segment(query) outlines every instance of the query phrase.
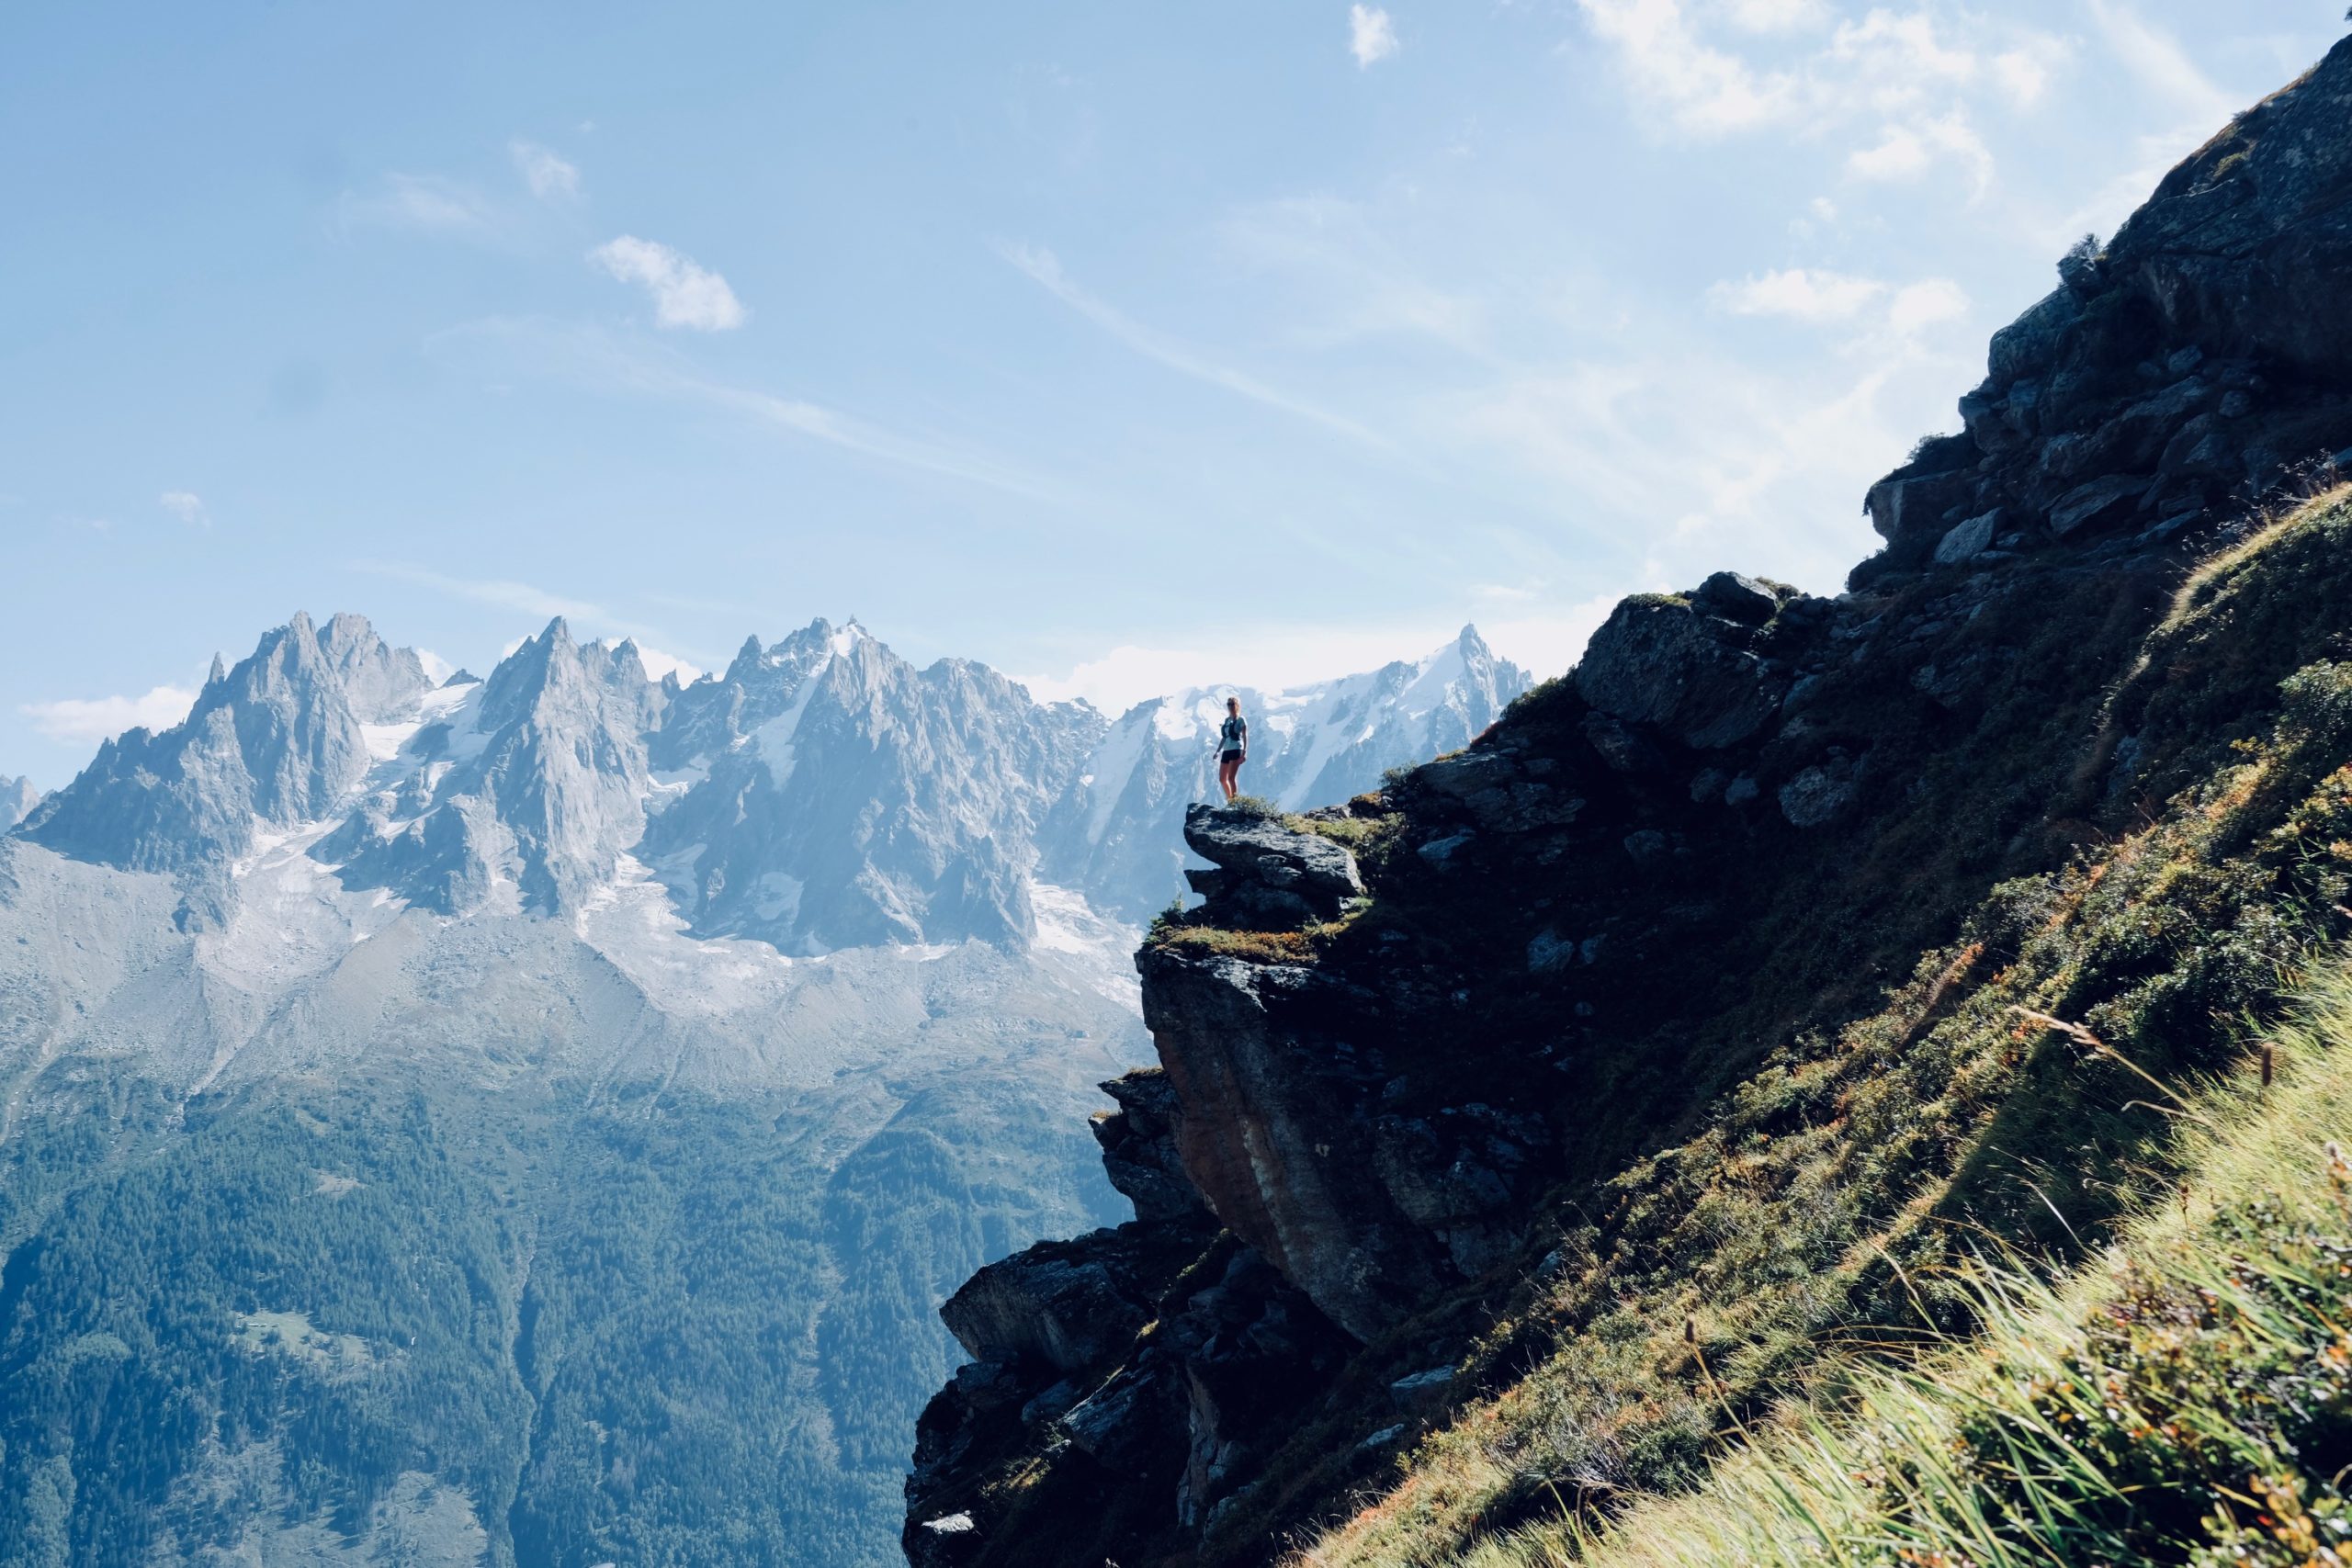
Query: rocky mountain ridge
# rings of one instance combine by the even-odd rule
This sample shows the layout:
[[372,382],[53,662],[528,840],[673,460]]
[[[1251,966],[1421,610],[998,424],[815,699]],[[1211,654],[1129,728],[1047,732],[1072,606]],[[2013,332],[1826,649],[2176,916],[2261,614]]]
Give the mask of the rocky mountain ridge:
[[687,684],[649,679],[632,644],[579,643],[559,618],[479,681],[460,673],[435,689],[413,651],[389,648],[359,616],[341,615],[322,632],[300,615],[232,669],[217,665],[187,720],[160,735],[138,728],[106,743],[84,774],[25,811],[18,836],[85,862],[178,874],[188,890],[187,919],[222,919],[237,867],[266,836],[308,830],[311,854],[346,890],[378,892],[447,917],[485,909],[571,916],[640,867],[665,887],[694,935],[758,940],[797,956],[862,946],[981,941],[1024,946],[1035,933],[1030,886],[1044,876],[1129,919],[1142,919],[1182,889],[1179,855],[1134,853],[1208,790],[1214,728],[1228,689],[1258,717],[1250,783],[1293,803],[1317,803],[1371,786],[1384,769],[1449,748],[1483,728],[1529,681],[1469,629],[1430,658],[1287,693],[1201,687],[1140,705],[1114,723],[1083,704],[1043,704],[986,665],[947,659],[918,671],[862,628],[819,621],[771,646],[751,639],[726,671]]
[[1959,434],[1935,438],[1869,495],[1884,547],[1833,600],[1731,573],[1618,605],[1569,677],[1534,690],[1464,748],[1342,806],[1272,820],[1203,808],[1185,826],[1205,905],[1156,925],[1136,961],[1159,1064],[1108,1085],[1124,1109],[1097,1126],[1112,1178],[1151,1198],[1136,1221],[992,1264],[944,1313],[971,1360],[925,1412],[909,1482],[905,1551],[917,1567],[1557,1562],[1626,1495],[1686,1487],[1779,1399],[1802,1400],[1820,1344],[1865,1325],[1967,1320],[1934,1296],[1961,1234],[2064,1257],[2166,1166],[2165,1120],[2132,1108],[2145,1083],[2089,1071],[2014,1010],[2086,1019],[2144,1073],[2222,1073],[2241,1060],[2233,1021],[2277,1006],[2300,954],[2345,935],[2337,832],[2352,739],[2352,360],[2342,353],[2352,247],[2352,40],[2176,169],[2108,247],[2069,255],[2059,289],[1997,336]]

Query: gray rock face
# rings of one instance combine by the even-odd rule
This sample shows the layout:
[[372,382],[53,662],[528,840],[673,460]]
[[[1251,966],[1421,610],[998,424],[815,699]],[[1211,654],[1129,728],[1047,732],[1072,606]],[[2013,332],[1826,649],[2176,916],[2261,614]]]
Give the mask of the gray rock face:
[[28,777],[0,777],[0,834],[11,829],[29,815],[41,798],[41,792],[35,787]]
[[[1372,1064],[1333,1041],[1327,1020],[1350,1003],[1313,971],[1148,949],[1137,961],[1145,975],[1146,1019],[1178,1100],[1190,1111],[1176,1123],[1183,1167],[1221,1222],[1259,1252],[1327,1316],[1361,1340],[1376,1337],[1461,1269],[1451,1231],[1474,1232],[1494,1196],[1482,1180],[1456,1192],[1432,1190],[1420,1162],[1403,1156],[1407,1145],[1453,1134],[1431,1126],[1374,1127],[1360,1115],[1378,1080]],[[1475,1163],[1511,1198],[1510,1177]],[[1384,1148],[1396,1157],[1366,1165],[1365,1153]]]
[[1176,1139],[1176,1123],[1182,1110],[1164,1071],[1145,1067],[1103,1083],[1101,1087],[1118,1104],[1118,1110],[1096,1117],[1091,1132],[1102,1149],[1105,1172],[1113,1187],[1134,1203],[1137,1219],[1147,1223],[1205,1224],[1208,1216],[1204,1201],[1184,1172]]
[[651,819],[639,854],[671,889],[698,932],[759,937],[794,953],[881,942],[1025,940],[1033,925],[1028,891],[1043,823],[1104,730],[1101,716],[1081,705],[1036,705],[1023,688],[979,664],[946,660],[919,671],[857,627],[837,630],[821,621],[764,651],[747,648],[724,678],[686,688],[655,754],[686,781],[683,795]]
[[1125,1345],[1148,1320],[1148,1302],[1127,1275],[1125,1260],[1108,1248],[1044,1242],[1021,1254],[986,1267],[965,1282],[940,1309],[942,1320],[975,1361],[1010,1363],[1033,1360],[1059,1373],[1082,1371]]
[[665,691],[649,682],[633,646],[579,645],[560,618],[496,667],[489,680],[467,689],[447,717],[419,727],[398,759],[409,771],[366,800],[317,853],[338,866],[345,886],[395,890],[424,908],[455,914],[511,895],[526,911],[568,912],[614,878],[618,863],[641,832],[649,781],[645,737],[659,725]]
[[1196,803],[1184,813],[1185,844],[1216,869],[1187,873],[1194,891],[1205,896],[1210,918],[1238,923],[1243,929],[1273,930],[1295,928],[1309,919],[1336,918],[1347,899],[1363,895],[1363,886],[1351,852],[1332,840],[1235,809]]
[[1990,547],[2003,517],[2002,510],[1996,508],[1955,525],[1939,543],[1934,553],[1934,559],[1940,566],[1963,562]]
[[1780,600],[1771,589],[1756,580],[1733,571],[1719,571],[1709,576],[1690,596],[1694,607],[1704,613],[1749,626],[1760,626],[1770,621],[1778,611]]
[[1336,804],[1379,785],[1384,772],[1460,749],[1486,728],[1532,683],[1528,672],[1495,656],[1472,626],[1452,643],[1418,661],[1399,661],[1364,674],[1278,693],[1224,687],[1195,688],[1140,705],[1117,719],[1092,750],[1066,799],[1058,803],[1043,829],[1041,874],[1049,881],[1085,888],[1097,904],[1141,923],[1184,886],[1179,833],[1186,805],[1215,796],[1215,736],[1227,694],[1239,695],[1251,732],[1250,760],[1240,779],[1244,790],[1293,810]]
[[106,743],[81,776],[40,803],[19,829],[30,840],[78,858],[135,871],[219,867],[253,849],[257,826],[286,826],[322,817],[349,795],[372,766],[366,726],[389,722],[431,686],[414,652],[389,649],[358,616],[337,615],[321,636],[307,615],[266,636],[253,655],[208,682],[185,722],[160,735],[137,728]]
[[1787,686],[1755,653],[1742,646],[1734,624],[1703,614],[1688,602],[1657,595],[1623,600],[1594,635],[1573,675],[1578,694],[1595,708],[1616,718],[1648,726],[1695,750],[1719,749],[1737,744],[1754,735],[1776,711]]
[[1838,818],[1850,807],[1854,798],[1854,786],[1844,770],[1819,765],[1803,769],[1780,789],[1777,797],[1784,817],[1795,827],[1806,829],[1820,827]]

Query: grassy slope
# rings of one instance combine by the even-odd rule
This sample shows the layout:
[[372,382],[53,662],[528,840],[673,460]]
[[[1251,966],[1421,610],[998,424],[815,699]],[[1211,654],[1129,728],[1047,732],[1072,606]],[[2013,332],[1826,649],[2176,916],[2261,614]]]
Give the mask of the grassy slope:
[[[2129,1061],[2175,1081],[2241,1070],[2245,1022],[2290,987],[2298,963],[2340,927],[2352,849],[2352,669],[2342,665],[2351,596],[2352,504],[2338,491],[2194,573],[2094,725],[2069,745],[2093,778],[2120,735],[2137,736],[2150,756],[2135,829],[2081,850],[2064,871],[1996,885],[1951,939],[1840,1030],[1784,1043],[1724,1095],[1695,1135],[1625,1166],[1564,1201],[1550,1264],[1518,1288],[1465,1369],[1486,1392],[1419,1444],[1376,1498],[1300,1546],[1305,1561],[1337,1565],[1542,1560],[1532,1540],[1563,1551],[1566,1518],[1605,1519],[1637,1496],[1708,1486],[1742,1426],[1835,1393],[1846,1377],[1839,1337],[1967,1328],[1985,1311],[1980,1290],[1950,1265],[1973,1236],[2066,1253],[2176,1187],[2183,1153]],[[2118,1049],[2102,1055],[2019,1020],[2017,1006],[2083,1021]]]
[[1476,1568],[1589,1562],[1621,1568],[1671,1564],[2320,1562],[2352,1561],[2344,1464],[2352,1459],[2352,1173],[2340,1143],[2352,1130],[2352,968],[2338,959],[2316,979],[2307,1017],[2273,1033],[2278,1078],[2266,1089],[2252,1068],[2211,1085],[2192,1108],[2177,1202],[2151,1207],[2098,1259],[2061,1284],[1977,1263],[1961,1273],[1987,1325],[1973,1340],[1944,1339],[1917,1361],[1855,1361],[1835,1413],[1788,1409],[1695,1495],[1641,1503],[1597,1538],[1553,1528],[1487,1543],[1467,1560]]

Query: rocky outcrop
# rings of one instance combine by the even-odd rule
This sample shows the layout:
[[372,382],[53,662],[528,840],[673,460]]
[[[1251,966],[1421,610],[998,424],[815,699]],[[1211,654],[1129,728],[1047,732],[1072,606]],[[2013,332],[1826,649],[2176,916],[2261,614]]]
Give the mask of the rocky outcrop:
[[1689,595],[1639,595],[1621,603],[1592,637],[1573,675],[1578,692],[1596,710],[1620,720],[1651,728],[1681,746],[1705,751],[1735,746],[1757,735],[1783,703],[1792,677],[1786,655],[1827,607],[1821,602],[1727,571],[1713,575]]
[[1293,930],[1310,919],[1333,918],[1364,888],[1352,856],[1341,845],[1316,834],[1286,828],[1279,820],[1244,809],[1196,804],[1187,807],[1183,827],[1184,843],[1214,868],[1186,872],[1191,889],[1205,898],[1212,920],[1243,929]]
[[1208,1217],[1201,1195],[1185,1173],[1176,1141],[1176,1122],[1182,1110],[1171,1083],[1162,1070],[1146,1067],[1104,1083],[1100,1087],[1116,1101],[1119,1109],[1098,1115],[1091,1129],[1102,1152],[1106,1176],[1114,1189],[1131,1201],[1139,1221],[1193,1223]]
[[1856,570],[1857,587],[1893,571],[2125,536],[2161,536],[2258,497],[2299,466],[2341,455],[2352,468],[2352,312],[2342,282],[2352,264],[2352,141],[2341,130],[2352,109],[2352,42],[2341,43],[2308,75],[2245,112],[2174,171],[2105,247],[2071,254],[2058,288],[1992,339],[1986,380],[1961,400],[1963,433],[1923,442],[1912,460],[1870,491],[1867,509],[1887,548]]

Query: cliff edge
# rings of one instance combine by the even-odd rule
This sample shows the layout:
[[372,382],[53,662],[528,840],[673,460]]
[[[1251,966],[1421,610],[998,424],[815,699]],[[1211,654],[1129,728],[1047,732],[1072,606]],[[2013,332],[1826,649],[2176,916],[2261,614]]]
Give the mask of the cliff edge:
[[[1959,434],[1932,438],[1868,497],[1884,547],[1830,600],[1734,573],[1619,604],[1574,671],[1529,693],[1473,743],[1340,808],[1287,818],[1196,807],[1185,825],[1203,906],[1157,923],[1137,960],[1160,1066],[1117,1080],[1096,1134],[1136,1221],[990,1265],[943,1313],[973,1359],[922,1418],[904,1545],[918,1566],[1443,1562],[1572,1514],[1601,1524],[1622,1497],[1690,1487],[1779,1404],[1811,1396],[1826,1344],[1895,1325],[1966,1328],[1973,1308],[1943,1266],[1976,1237],[2064,1262],[2171,1182],[2173,1122],[2144,1105],[2148,1077],[2167,1084],[2248,1070],[2245,1021],[2274,1015],[2309,955],[2352,922],[2352,40],[2176,168],[2104,250],[2070,254],[2058,288],[1997,335]],[[2018,1010],[2095,1030],[2098,1052]]]

